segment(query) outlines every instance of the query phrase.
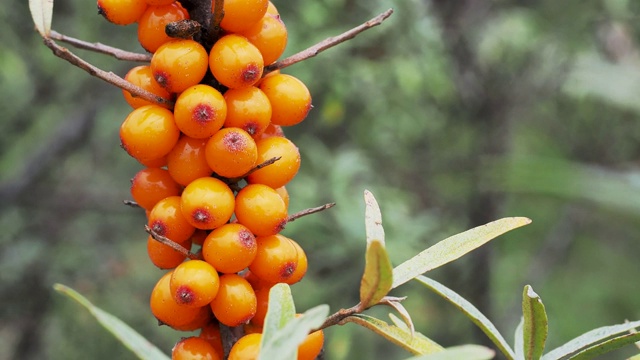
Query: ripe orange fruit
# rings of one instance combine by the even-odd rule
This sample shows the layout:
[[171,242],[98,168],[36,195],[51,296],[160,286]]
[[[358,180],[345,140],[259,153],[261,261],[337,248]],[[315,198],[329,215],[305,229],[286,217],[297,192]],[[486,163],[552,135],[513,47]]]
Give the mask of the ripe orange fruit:
[[189,15],[186,9],[183,8],[179,2],[175,1],[168,5],[154,6],[149,6],[144,13],[138,20],[138,28],[137,32],[139,42],[144,49],[151,53],[153,53],[163,44],[172,40],[165,32],[166,25],[172,22],[189,19]]
[[215,348],[208,342],[206,340],[199,337],[190,337],[181,339],[178,343],[176,343],[172,350],[172,360],[221,360],[222,358],[217,352]]
[[262,76],[264,62],[261,54],[257,47],[249,42],[245,37],[234,34],[230,34],[222,37],[213,45],[209,57],[209,68],[216,79],[223,85],[232,89],[247,87],[251,86],[257,82]]
[[182,92],[176,101],[174,109],[174,115],[177,126],[185,134],[194,138],[208,138],[220,130],[225,122],[227,114],[227,104],[221,93],[213,87],[203,84],[199,84],[191,87]]
[[224,16],[220,25],[225,30],[228,32],[239,32],[250,27],[261,19],[267,11],[268,4],[268,0],[225,0],[223,9],[224,11]]
[[120,128],[120,138],[122,146],[129,155],[142,162],[161,158],[168,154],[178,141],[180,132],[175,123],[172,112],[164,108],[157,105],[146,105],[132,111],[127,117]]
[[175,93],[180,93],[197,84],[201,81],[206,73],[208,65],[208,54],[202,45],[195,41],[191,40],[175,40],[163,44],[155,51],[150,64],[154,78],[158,84],[170,92]]
[[245,131],[239,128],[235,128],[231,127],[222,129],[213,135],[207,142],[205,151],[207,164],[215,173],[223,177],[232,178],[243,176],[255,166],[258,157],[258,153],[256,144],[252,137]]
[[290,75],[284,74],[277,74],[272,76],[266,77],[261,81],[259,87],[269,99],[272,107],[272,112],[271,123],[283,126],[290,126],[298,124],[305,119],[311,107],[311,96],[309,91],[302,81]]
[[147,3],[143,0],[98,0],[97,3],[99,14],[103,15],[109,22],[119,25],[128,25],[136,22],[143,14],[147,8]]
[[215,268],[210,264],[201,260],[192,260],[181,263],[173,270],[170,282],[170,287],[173,298],[178,304],[191,307],[201,307],[207,305],[214,299],[218,292],[219,284],[219,277]]
[[247,323],[255,315],[256,309],[256,297],[253,289],[247,280],[236,274],[225,274],[220,277],[220,284],[217,296],[213,300],[210,305],[213,313],[220,323],[233,327]]
[[219,227],[228,222],[233,213],[235,203],[235,199],[232,191],[225,183],[215,178],[208,177],[204,177],[195,180],[188,185],[183,191],[181,205],[182,213],[190,224],[199,229],[210,230]]

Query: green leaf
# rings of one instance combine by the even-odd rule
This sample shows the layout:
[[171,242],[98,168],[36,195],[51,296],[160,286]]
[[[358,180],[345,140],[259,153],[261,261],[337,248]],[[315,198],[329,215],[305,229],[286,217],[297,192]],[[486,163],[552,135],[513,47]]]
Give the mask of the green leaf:
[[129,326],[116,317],[93,305],[90,301],[74,290],[62,284],[55,284],[54,289],[60,293],[66,295],[86,308],[98,321],[102,326],[110,332],[126,347],[136,354],[139,359],[152,360],[169,360],[169,358],[157,348]]
[[456,346],[447,348],[442,351],[437,353],[412,357],[405,360],[457,360],[461,359],[468,360],[484,360],[493,359],[495,355],[495,351],[484,346],[467,344],[467,345]]
[[522,337],[523,341],[523,351],[525,360],[538,360],[542,355],[545,345],[548,333],[548,321],[545,308],[539,296],[535,293],[530,285],[524,286],[523,301],[523,333]]
[[360,286],[360,305],[362,309],[366,309],[378,303],[382,298],[386,296],[391,289],[393,280],[392,275],[393,269],[387,253],[382,242],[375,240],[368,243],[365,261],[365,267]]
[[453,236],[441,241],[401,264],[394,269],[393,274],[393,289],[422,274],[452,261],[481,246],[496,237],[514,229],[531,223],[530,219],[522,217],[513,217],[511,218],[505,218],[483,225]]
[[597,328],[577,337],[563,345],[546,354],[541,358],[544,360],[555,360],[565,358],[603,342],[613,337],[623,335],[632,330],[640,326],[640,321],[635,321],[622,324]]
[[506,358],[511,360],[515,358],[515,354],[507,342],[491,321],[472,304],[457,293],[438,282],[424,276],[419,276],[415,279],[428,288],[448,301],[456,307],[471,320],[474,324],[480,328],[497,347],[502,352]]
[[48,37],[51,29],[53,6],[54,0],[29,0],[29,7],[35,26],[37,30],[41,35],[46,38]]
[[594,358],[594,357],[605,354],[631,344],[633,344],[638,341],[640,341],[640,333],[631,333],[612,338],[598,344],[592,347],[582,351],[577,354],[570,359],[575,360],[582,360]]
[[365,207],[365,223],[367,243],[374,241],[380,241],[384,246],[385,239],[385,235],[384,230],[382,226],[382,219],[380,210],[377,202],[373,195],[370,191],[366,190],[364,191]]
[[524,345],[523,335],[524,319],[522,316],[521,320],[516,328],[514,336],[515,340],[514,341],[514,346],[516,358],[518,360],[524,360]]
[[280,329],[271,333],[265,340],[264,333],[261,342],[261,346],[259,354],[259,359],[280,359],[284,360],[289,359],[295,360],[297,357],[297,348],[305,339],[311,330],[318,328],[322,325],[329,313],[329,306],[325,304],[317,306],[305,312],[301,317],[295,318],[288,322]]
[[640,360],[640,354],[636,355],[635,355],[627,359],[628,360]]
[[277,332],[285,327],[288,322],[295,318],[296,311],[290,288],[286,283],[278,283],[271,288],[269,292],[268,309],[265,319],[263,329],[262,342],[268,342]]
[[442,351],[443,347],[433,341],[420,333],[416,332],[413,337],[408,330],[389,324],[379,319],[363,314],[356,314],[343,319],[343,323],[352,322],[369,329],[380,335],[393,343],[414,354],[429,354]]
[[409,313],[400,301],[406,298],[399,298],[385,297],[381,303],[389,306],[395,309],[399,313],[402,318],[401,321],[398,317],[391,313],[389,315],[393,323],[400,328],[406,331],[410,331],[411,336],[414,336],[415,332],[415,328],[413,322]]

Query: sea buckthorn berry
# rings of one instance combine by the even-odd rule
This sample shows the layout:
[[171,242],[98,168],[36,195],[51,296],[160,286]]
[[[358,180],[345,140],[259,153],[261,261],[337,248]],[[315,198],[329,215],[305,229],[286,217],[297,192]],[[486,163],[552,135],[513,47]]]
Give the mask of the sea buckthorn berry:
[[315,360],[318,356],[322,350],[324,343],[324,335],[323,330],[318,330],[308,335],[302,343],[298,347],[298,353],[297,360]]
[[202,246],[205,240],[209,233],[208,232],[204,230],[196,229],[196,230],[190,239],[192,243],[192,244],[200,246]]
[[244,36],[254,45],[258,48],[262,55],[264,64],[267,65],[276,61],[284,53],[287,43],[288,35],[287,30],[279,15],[273,16],[266,13],[261,20],[251,27],[243,32],[239,33]]
[[198,84],[203,78],[207,70],[208,55],[204,47],[197,42],[192,40],[175,40],[161,45],[154,54],[150,63],[154,78],[159,84],[170,92],[175,93],[179,93],[194,85]]
[[165,32],[166,25],[172,22],[189,19],[189,13],[181,6],[179,2],[174,2],[168,5],[156,6],[149,6],[138,21],[138,40],[142,47],[149,52],[153,53],[163,44],[172,40]]
[[210,168],[217,174],[223,177],[232,178],[239,177],[244,175],[255,166],[258,156],[257,147],[253,138],[245,131],[239,128],[230,127],[220,130],[209,139],[206,145],[206,160]]
[[[156,240],[150,235],[147,240],[147,252],[150,260],[155,266],[161,269],[172,269],[176,267],[185,260],[186,256],[170,247]],[[187,240],[185,243],[177,243],[187,250],[191,249],[191,241]]]
[[253,233],[258,236],[267,236],[277,234],[283,229],[286,224],[288,215],[286,206],[283,199],[280,196],[273,188],[262,184],[249,184],[242,189],[236,196],[235,207],[235,214],[239,223],[247,227]]
[[276,162],[253,172],[247,176],[248,183],[258,183],[268,185],[274,189],[286,185],[297,173],[300,166],[300,154],[298,149],[291,141],[286,138],[277,136],[262,139],[257,141],[258,157],[257,164],[261,164],[266,161],[273,158],[280,157]]
[[156,233],[162,236],[166,237],[175,242],[181,243],[186,241],[194,234],[195,229],[184,216],[181,210],[181,196],[170,196],[158,202],[152,209],[148,217],[148,226]]
[[201,308],[183,306],[176,303],[172,296],[170,288],[170,281],[172,273],[171,271],[161,277],[152,291],[150,298],[150,305],[152,313],[161,323],[174,328],[178,327],[182,327],[192,323],[202,316],[203,312]]
[[281,126],[269,123],[268,127],[265,130],[260,137],[260,139],[263,139],[271,137],[285,137],[284,131],[283,130]]
[[230,89],[224,93],[224,98],[227,104],[227,115],[224,124],[225,127],[236,127],[244,130],[251,135],[254,139],[258,139],[261,134],[266,130],[270,123],[271,113],[271,105],[268,99],[261,90],[253,86],[240,89]]
[[180,331],[194,331],[200,329],[204,326],[212,321],[213,314],[209,306],[204,306],[199,308],[199,314],[190,322],[184,325],[179,326],[175,326],[174,329]]
[[210,264],[201,260],[191,260],[182,263],[173,270],[170,283],[171,292],[174,299],[178,304],[193,307],[202,307],[209,304],[217,294],[219,285],[219,277],[215,268]]
[[291,243],[290,239],[279,234],[257,238],[258,250],[256,257],[249,267],[250,271],[259,278],[273,283],[285,282],[291,278],[295,271],[298,265],[298,256],[296,247]]
[[236,273],[248,267],[250,263],[254,260],[257,250],[257,245],[255,237],[250,230],[240,224],[225,224],[211,232],[206,238],[202,247],[204,259],[214,267],[218,271],[224,273]]
[[247,323],[255,315],[256,309],[256,298],[254,290],[246,280],[237,274],[225,274],[220,277],[220,284],[217,296],[213,300],[210,305],[214,315],[223,324],[232,327],[238,326]]
[[269,286],[263,287],[262,288],[254,289],[256,296],[257,303],[256,312],[255,316],[251,319],[251,323],[259,327],[264,326],[264,322],[268,308],[269,293],[273,285]]
[[224,352],[223,345],[218,322],[215,320],[201,328],[200,332],[199,337],[207,341],[213,346],[220,358],[223,358]]
[[289,239],[292,244],[296,247],[298,258],[298,263],[296,268],[290,278],[285,281],[287,284],[291,285],[298,282],[303,278],[307,271],[308,267],[308,260],[306,254],[302,248],[298,243],[291,239]]
[[185,134],[194,138],[208,138],[217,132],[223,126],[227,113],[227,105],[224,98],[220,92],[209,85],[199,84],[184,90],[179,96],[176,101],[174,109],[174,115],[177,126]]
[[152,159],[138,160],[138,162],[148,168],[161,168],[166,166],[167,164],[167,160],[166,156],[164,156],[160,158]]
[[180,131],[175,124],[172,112],[164,108],[157,105],[146,105],[132,111],[127,117],[120,128],[120,138],[122,146],[129,155],[142,162],[161,158],[168,154],[178,141],[180,135]]
[[270,1],[269,0],[267,9],[266,14],[269,14],[273,16],[279,15],[279,13],[275,5]]
[[205,148],[206,150],[207,139],[196,139],[186,136],[182,136],[174,147],[167,156],[167,165],[168,171],[172,178],[178,183],[185,186],[192,182],[193,180],[211,175],[211,169],[207,163]]
[[268,0],[225,0],[223,9],[224,11],[224,16],[220,24],[221,27],[228,32],[239,32],[248,28],[253,24],[259,21],[263,17],[267,10],[268,4]]
[[283,200],[285,204],[285,207],[288,208],[290,198],[287,190],[285,186],[283,186],[275,189],[278,194]]
[[[171,99],[171,94],[165,89],[160,86],[154,79],[150,66],[145,65],[132,68],[124,77],[125,80],[156,95],[167,99]],[[122,92],[127,103],[134,109],[146,105],[150,105],[154,103],[133,95],[129,92],[123,89]],[[167,105],[161,105],[159,106],[167,107]]]
[[172,360],[220,360],[222,359],[211,344],[204,339],[197,337],[182,338],[178,343],[176,343],[172,350]]
[[167,197],[180,195],[181,191],[180,185],[174,181],[167,170],[158,168],[146,168],[139,171],[131,180],[131,186],[130,190],[134,201],[141,207],[147,210],[151,210],[157,202]]
[[240,338],[232,347],[229,354],[228,360],[254,360],[258,359],[259,352],[262,335],[261,333],[254,333],[252,334],[248,334]]
[[254,291],[259,289],[266,288],[271,288],[276,283],[266,281],[258,277],[249,270],[246,271],[241,275],[249,282],[254,290]]
[[259,87],[269,99],[272,106],[272,112],[271,123],[283,126],[290,126],[298,124],[305,119],[311,107],[311,96],[307,88],[302,81],[288,74],[279,74],[265,78],[260,84]]
[[209,66],[212,73],[216,79],[223,85],[231,89],[249,87],[256,83],[262,76],[264,63],[260,52],[257,47],[249,42],[245,37],[234,34],[230,34],[222,37],[213,45],[209,57]]
[[143,14],[147,8],[147,3],[143,0],[98,0],[97,3],[99,14],[103,15],[109,22],[119,25],[128,25],[136,22]]
[[232,191],[225,183],[217,179],[209,177],[205,177],[192,181],[183,191],[181,205],[182,213],[195,228],[208,230],[217,228],[228,222],[234,212],[235,199]]

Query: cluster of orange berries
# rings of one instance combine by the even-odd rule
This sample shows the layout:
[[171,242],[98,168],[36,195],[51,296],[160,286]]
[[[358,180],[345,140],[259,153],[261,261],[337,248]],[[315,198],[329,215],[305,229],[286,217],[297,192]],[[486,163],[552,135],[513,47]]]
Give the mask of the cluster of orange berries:
[[[123,122],[120,131],[121,144],[127,153],[146,167],[132,178],[131,193],[138,205],[147,211],[148,226],[152,233],[169,239],[195,255],[193,260],[149,235],[147,242],[148,256],[157,267],[170,270],[157,282],[150,299],[151,311],[160,322],[182,331],[201,330],[200,336],[181,339],[173,349],[173,359],[223,359],[219,323],[231,327],[243,326],[246,333],[231,349],[228,359],[251,359],[256,357],[267,307],[269,290],[276,283],[292,284],[301,280],[307,269],[307,258],[302,248],[293,240],[279,234],[288,220],[288,195],[285,186],[298,172],[300,161],[299,149],[284,136],[281,127],[295,125],[304,119],[311,107],[311,96],[305,85],[295,77],[275,71],[263,76],[264,67],[276,61],[283,53],[287,40],[287,31],[274,5],[269,0],[224,0],[224,17],[220,23],[222,33],[209,50],[193,39],[170,38],[164,30],[167,25],[189,19],[189,14],[177,0],[97,0],[99,12],[112,23],[123,25],[137,23],[139,44],[153,55],[149,66],[138,66],[128,72],[126,80],[158,96],[175,102],[175,106],[154,104],[123,90],[124,98],[134,109]],[[298,359],[315,359],[322,349],[323,333],[317,330],[299,348]]]

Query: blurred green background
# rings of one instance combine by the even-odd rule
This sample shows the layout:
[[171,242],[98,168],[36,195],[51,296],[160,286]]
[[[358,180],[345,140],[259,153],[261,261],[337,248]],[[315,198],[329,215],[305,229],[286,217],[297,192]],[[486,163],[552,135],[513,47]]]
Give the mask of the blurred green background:
[[[357,304],[359,279],[364,262],[363,189],[370,189],[380,202],[391,260],[396,264],[448,236],[505,216],[529,216],[534,222],[429,275],[474,301],[496,324],[510,342],[519,317],[522,287],[530,283],[543,300],[550,318],[549,349],[593,328],[640,318],[640,162],[640,2],[629,0],[567,1],[490,0],[329,0],[295,1],[274,0],[289,31],[288,55],[325,38],[342,32],[393,6],[395,13],[387,22],[340,46],[283,71],[301,78],[312,91],[314,108],[305,122],[285,132],[299,147],[303,158],[300,173],[289,186],[292,212],[335,200],[336,208],[289,224],[284,234],[298,241],[309,253],[309,274],[293,291],[299,311],[327,302],[333,311]],[[75,288],[104,309],[120,317],[167,352],[182,334],[157,326],[147,307],[149,293],[162,272],[147,262],[143,213],[122,204],[129,196],[129,180],[141,167],[119,148],[118,127],[130,110],[118,90],[53,56],[33,29],[26,0],[0,8],[0,229],[0,359],[129,359],[134,358],[75,303],[53,292],[52,283],[60,282]],[[392,294],[409,296],[406,302],[418,330],[446,346],[487,342],[468,320],[419,285],[409,283]],[[139,52],[135,27],[117,27],[100,18],[93,1],[59,0],[55,4],[53,26],[58,32]],[[351,324],[327,330],[326,359],[400,359],[410,356],[368,331]],[[134,65],[79,50],[75,52],[99,67],[123,75]],[[633,354],[631,347],[607,357],[615,360]],[[371,312],[387,320],[388,308]]]

